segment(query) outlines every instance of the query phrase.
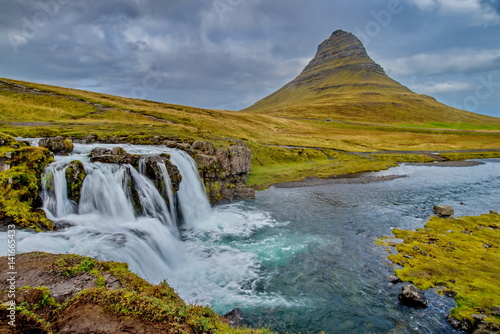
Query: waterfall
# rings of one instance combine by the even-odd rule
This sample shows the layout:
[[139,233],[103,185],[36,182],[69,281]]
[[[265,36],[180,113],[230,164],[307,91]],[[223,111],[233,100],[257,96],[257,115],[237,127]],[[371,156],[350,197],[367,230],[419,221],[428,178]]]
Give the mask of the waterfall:
[[58,162],[56,162],[47,167],[42,178],[42,188],[43,190],[41,195],[44,203],[44,208],[49,219],[54,219],[68,215],[76,211],[76,203],[72,202],[68,197],[67,190],[67,185],[65,176],[66,164]]
[[[239,245],[237,240],[248,240],[256,232],[274,225],[275,221],[267,214],[241,203],[237,203],[211,208],[194,161],[186,152],[158,146],[145,146],[102,144],[76,144],[73,154],[66,157],[56,155],[56,161],[46,168],[43,178],[42,197],[46,214],[58,227],[58,231],[39,233],[27,231],[16,231],[16,244],[18,253],[37,251],[78,254],[108,261],[127,262],[130,270],[153,284],[166,280],[189,303],[217,305],[218,312],[225,312],[239,305],[260,305],[263,301],[280,304],[281,298],[273,296],[265,296],[256,290],[269,275],[260,276],[261,260],[259,255],[274,239],[273,235],[263,241],[245,242]],[[89,154],[93,149],[99,147],[110,149],[122,146],[128,153],[143,155],[137,170],[129,165],[94,163],[90,161]],[[68,198],[68,187],[66,179],[66,168],[74,160],[80,160],[87,175],[81,187],[78,203]],[[150,155],[170,154],[170,162],[177,167],[182,177],[178,192],[174,193],[168,171],[171,167],[160,160],[149,159],[148,163],[154,163],[155,180],[151,180],[145,159]],[[7,233],[0,231],[0,244],[7,244]]]
[[[165,187],[163,188],[165,193],[161,195],[166,195],[168,200],[170,213],[177,213],[176,212],[176,198],[174,195],[170,176],[164,163],[158,163],[158,166],[161,172],[162,178],[163,178]],[[171,217],[172,221],[174,225],[177,225],[177,216],[176,214],[172,214]]]
[[[104,259],[129,263],[131,270],[153,282],[158,282],[170,276],[175,269],[184,261],[185,253],[184,247],[180,239],[178,212],[182,218],[183,228],[189,229],[209,218],[212,211],[206,196],[204,187],[192,158],[184,152],[166,148],[143,148],[146,155],[165,153],[170,154],[172,163],[178,167],[182,180],[179,191],[174,195],[171,180],[164,162],[157,162],[161,180],[161,189],[157,189],[152,181],[145,176],[145,164],[141,158],[138,170],[129,165],[94,163],[89,161],[88,154],[94,145],[79,145],[77,154],[67,157],[57,157],[57,161],[47,167],[43,176],[42,191],[43,207],[48,217],[62,228],[57,232],[40,234],[22,233],[20,242],[24,251],[43,250],[56,253],[66,252],[82,254]],[[79,204],[68,198],[66,172],[69,162],[75,160],[82,161],[86,174],[81,190]],[[134,146],[135,151],[142,148]],[[164,199],[168,198],[168,206]]]
[[198,174],[195,162],[186,152],[176,150],[170,152],[172,161],[178,168],[184,180],[181,182],[179,191],[177,195],[179,199],[179,204],[186,228],[193,228],[195,227],[209,217],[211,213],[211,208],[207,198],[204,186]]

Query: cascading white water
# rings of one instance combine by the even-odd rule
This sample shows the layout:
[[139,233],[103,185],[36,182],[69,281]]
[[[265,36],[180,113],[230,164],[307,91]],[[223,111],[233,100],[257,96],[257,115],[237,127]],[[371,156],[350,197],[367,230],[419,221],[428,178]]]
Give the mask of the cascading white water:
[[[88,153],[96,146],[88,145],[77,145],[74,155],[67,157],[58,157],[57,161],[47,167],[43,177],[43,187],[42,196],[47,217],[63,228],[59,232],[39,234],[20,233],[19,244],[23,251],[43,250],[58,253],[76,253],[94,256],[98,258],[129,263],[131,270],[156,283],[171,276],[179,264],[184,262],[185,254],[177,224],[176,201],[181,210],[184,223],[187,228],[195,226],[210,216],[211,210],[192,158],[183,152],[165,148],[138,147],[130,149],[131,153],[142,153],[149,154],[170,153],[173,161],[178,167],[183,179],[176,197],[172,192],[171,183],[165,164],[159,162],[158,166],[161,172],[169,205],[155,186],[144,174],[144,164],[141,163],[140,172],[128,165],[93,163],[89,162]],[[87,175],[81,189],[81,197],[78,204],[68,198],[65,173],[67,165],[72,160],[82,160]],[[131,183],[140,202],[141,211],[137,213],[132,197]],[[97,145],[107,147],[114,145]]]
[[42,196],[45,209],[49,219],[65,216],[76,212],[76,203],[74,203],[68,198],[65,174],[66,167],[66,163],[54,163],[46,168],[42,182],[42,189],[43,187]]
[[[164,163],[158,163],[158,166],[161,172],[162,177],[165,185],[164,190],[165,193],[161,195],[166,195],[168,200],[170,213],[174,213],[176,212],[176,197],[174,196],[172,184],[170,176],[168,173],[166,166]],[[171,217],[172,221],[174,225],[177,225],[177,216],[176,214],[172,214]]]
[[[107,144],[83,145],[76,144],[72,155],[65,157],[58,156],[53,164],[47,167],[43,179],[43,194],[44,208],[49,218],[61,228],[56,232],[37,233],[18,231],[17,236],[18,252],[43,251],[54,253],[72,253],[90,256],[103,260],[126,262],[133,272],[155,284],[167,280],[186,301],[201,304],[212,304],[222,313],[241,305],[260,305],[264,302],[271,305],[280,305],[287,302],[278,296],[266,296],[255,291],[257,283],[267,279],[269,275],[260,273],[261,259],[256,254],[267,247],[266,242],[274,243],[274,237],[241,247],[226,243],[225,239],[240,236],[249,237],[258,230],[272,227],[276,222],[264,212],[243,205],[233,204],[212,209],[205,194],[204,186],[197,172],[196,164],[188,154],[182,151],[156,146],[111,145]],[[145,164],[139,163],[139,171],[130,166],[96,163],[91,163],[87,154],[96,147],[112,148],[118,146],[124,147],[128,153],[146,156],[167,153],[182,175],[179,192],[173,195],[166,167],[162,162],[158,165],[165,186],[159,191],[145,175]],[[65,171],[66,166],[73,160],[81,160],[87,173],[83,184],[79,204],[68,199]],[[141,209],[135,207],[130,184],[134,186]],[[303,247],[303,242],[299,241],[292,252]],[[182,221],[176,221],[175,211],[178,211]],[[0,232],[0,244],[7,234]],[[178,224],[182,224],[182,232],[178,228]],[[165,196],[170,204],[165,204]],[[278,249],[286,247],[279,244]]]
[[179,204],[185,224],[185,227],[189,228],[193,228],[208,218],[211,213],[211,208],[206,195],[204,186],[199,177],[195,162],[186,152],[176,150],[170,152],[172,162],[177,166],[180,172],[183,177],[183,181],[181,182],[179,191],[177,195],[179,199]]

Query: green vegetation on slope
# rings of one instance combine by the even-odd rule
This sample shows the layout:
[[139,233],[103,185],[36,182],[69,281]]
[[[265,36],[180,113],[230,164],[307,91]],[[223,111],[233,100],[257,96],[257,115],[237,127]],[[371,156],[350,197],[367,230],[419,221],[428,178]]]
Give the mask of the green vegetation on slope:
[[388,256],[391,260],[404,268],[395,271],[397,275],[404,281],[410,281],[422,289],[435,287],[456,292],[457,307],[452,310],[452,315],[459,320],[465,318],[473,321],[472,314],[483,313],[488,316],[487,321],[500,325],[500,317],[491,314],[492,307],[500,306],[500,286],[497,281],[500,276],[500,214],[489,214],[476,217],[466,217],[455,219],[432,217],[423,229],[418,229],[414,231],[396,230],[392,231],[396,237],[404,242],[395,246],[398,253]]
[[[165,139],[190,142],[197,140],[210,140],[218,146],[227,144],[227,139],[231,138],[245,141],[252,148],[252,161],[250,182],[253,186],[261,188],[277,182],[295,180],[309,176],[322,176],[383,169],[393,165],[376,157],[350,156],[344,152],[371,152],[383,150],[408,151],[430,150],[434,151],[472,149],[498,148],[500,132],[458,131],[448,131],[440,129],[415,128],[329,121],[319,117],[301,118],[282,118],[259,113],[240,111],[211,110],[133,99],[25,82],[3,79],[0,83],[0,102],[1,116],[0,131],[16,136],[27,137],[39,137],[60,135],[79,138],[95,133],[101,140],[113,138],[138,144],[153,144]],[[453,128],[457,123],[449,123],[449,128]],[[308,147],[319,149],[312,152]],[[287,147],[296,145],[297,149]],[[493,118],[499,125],[500,120]]]
[[252,160],[252,167],[248,181],[249,185],[261,189],[276,183],[295,181],[299,181],[309,176],[323,178],[327,178],[335,175],[350,174],[362,172],[378,171],[397,166],[398,163],[407,162],[430,162],[434,160],[424,155],[380,154],[373,155],[367,154],[360,155],[341,152],[330,149],[292,148],[288,148],[272,146],[263,146],[250,143],[250,148],[254,154]]

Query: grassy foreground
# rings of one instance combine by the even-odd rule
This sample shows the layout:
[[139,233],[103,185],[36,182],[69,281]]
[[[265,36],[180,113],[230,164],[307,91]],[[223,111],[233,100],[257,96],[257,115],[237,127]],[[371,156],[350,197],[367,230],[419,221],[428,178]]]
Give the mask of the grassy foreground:
[[[167,283],[152,285],[128,270],[127,264],[122,263],[98,261],[91,258],[75,255],[58,255],[37,252],[23,254],[16,256],[16,267],[25,277],[17,277],[20,281],[24,279],[33,282],[31,286],[18,287],[12,300],[16,299],[16,333],[56,333],[61,331],[78,333],[91,332],[101,333],[110,332],[165,333],[262,334],[272,333],[265,329],[232,328],[212,310],[208,307],[186,304]],[[7,318],[9,304],[0,304],[0,313],[3,319]],[[4,300],[10,292],[5,282],[0,285],[7,290],[0,293]],[[0,326],[0,332],[5,333],[10,329],[5,320]],[[66,298],[61,300],[61,286],[65,287],[65,292],[72,291]],[[7,263],[7,258],[2,258],[3,262]],[[42,281],[37,277],[43,277]]]
[[441,291],[447,290],[456,293],[455,299],[458,306],[451,311],[452,316],[460,320],[466,318],[474,322],[472,314],[483,314],[487,315],[486,321],[500,325],[500,317],[492,315],[492,307],[500,307],[500,285],[498,281],[500,274],[500,214],[487,214],[476,217],[467,217],[452,219],[433,217],[428,221],[424,228],[414,231],[396,230],[392,231],[396,237],[404,241],[396,246],[397,254],[390,255],[389,259],[403,267],[395,272],[404,281],[411,281],[421,289],[439,287]]

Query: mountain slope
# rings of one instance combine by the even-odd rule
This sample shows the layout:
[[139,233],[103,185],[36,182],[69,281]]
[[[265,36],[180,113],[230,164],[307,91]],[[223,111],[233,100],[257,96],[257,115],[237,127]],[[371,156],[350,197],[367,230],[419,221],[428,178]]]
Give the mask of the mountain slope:
[[499,119],[452,108],[438,102],[432,97],[415,93],[386,75],[383,69],[370,58],[360,40],[350,33],[338,29],[329,38],[319,45],[316,55],[304,69],[300,75],[277,91],[248,107],[244,111],[260,112],[275,116],[313,118],[324,118],[347,121],[383,123],[419,123],[434,122],[487,123],[499,124]]

